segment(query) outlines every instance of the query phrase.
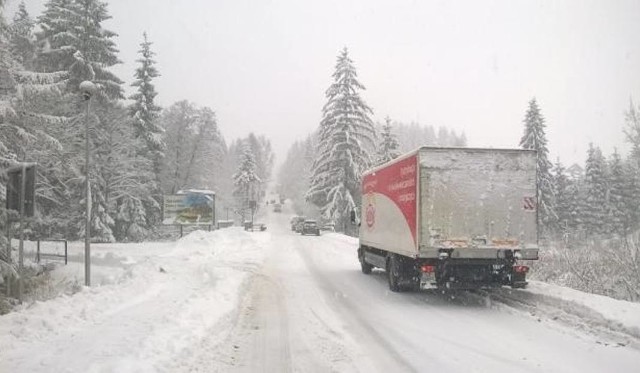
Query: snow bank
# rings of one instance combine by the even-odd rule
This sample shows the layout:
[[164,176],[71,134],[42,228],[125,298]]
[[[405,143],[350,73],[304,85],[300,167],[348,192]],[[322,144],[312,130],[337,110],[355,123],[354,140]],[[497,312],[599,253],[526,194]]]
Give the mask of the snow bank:
[[[615,329],[621,329],[625,332],[634,336],[640,339],[640,304],[626,301],[618,300],[609,297],[587,293],[572,289],[542,282],[535,281],[531,281],[526,291],[556,302],[560,308],[571,308],[574,312],[578,309],[586,309],[592,312],[591,317],[600,317],[612,327]],[[579,307],[571,307],[575,305]]]
[[78,286],[80,291],[73,295],[63,295],[46,302],[34,302],[0,318],[0,371],[39,372],[64,371],[134,372],[147,371],[162,371],[169,361],[184,353],[212,330],[225,330],[225,318],[239,306],[239,295],[248,275],[257,270],[263,260],[264,244],[270,239],[267,233],[251,234],[235,227],[213,232],[195,231],[175,243],[112,245],[97,245],[92,260],[92,288],[83,287],[83,272],[81,263],[72,263],[68,266],[61,266],[52,273],[52,281]]

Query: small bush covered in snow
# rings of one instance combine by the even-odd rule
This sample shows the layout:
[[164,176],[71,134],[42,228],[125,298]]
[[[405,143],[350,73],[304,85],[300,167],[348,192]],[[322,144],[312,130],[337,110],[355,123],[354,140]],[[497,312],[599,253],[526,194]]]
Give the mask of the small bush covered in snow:
[[619,299],[640,302],[640,232],[621,239],[602,239],[592,238],[569,246],[562,243],[553,243],[547,248],[541,250],[539,261],[533,265],[533,277],[542,281],[549,282],[587,292],[604,295]]

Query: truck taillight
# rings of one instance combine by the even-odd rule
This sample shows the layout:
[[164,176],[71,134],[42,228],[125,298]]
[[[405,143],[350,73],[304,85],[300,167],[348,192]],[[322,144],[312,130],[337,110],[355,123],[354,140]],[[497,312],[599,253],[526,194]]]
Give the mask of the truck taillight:
[[513,271],[517,273],[526,273],[529,271],[529,267],[528,266],[520,265],[515,265],[517,266],[513,266]]
[[427,273],[433,273],[435,270],[435,266],[431,265],[422,265],[421,267],[421,271]]

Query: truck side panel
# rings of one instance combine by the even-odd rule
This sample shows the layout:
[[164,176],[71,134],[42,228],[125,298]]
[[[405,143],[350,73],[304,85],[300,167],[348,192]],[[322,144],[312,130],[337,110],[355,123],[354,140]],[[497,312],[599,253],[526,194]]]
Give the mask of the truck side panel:
[[422,250],[440,246],[444,243],[450,245],[457,240],[469,242],[475,238],[485,238],[487,244],[513,243],[517,241],[519,245],[537,245],[536,218],[536,165],[535,152],[519,150],[466,149],[454,149],[422,148],[420,159],[420,194],[421,204],[419,237]]
[[417,252],[417,181],[418,154],[414,153],[409,156],[377,169],[364,175],[363,180],[362,213],[360,233],[360,244],[383,250],[398,253],[409,256],[415,256]]

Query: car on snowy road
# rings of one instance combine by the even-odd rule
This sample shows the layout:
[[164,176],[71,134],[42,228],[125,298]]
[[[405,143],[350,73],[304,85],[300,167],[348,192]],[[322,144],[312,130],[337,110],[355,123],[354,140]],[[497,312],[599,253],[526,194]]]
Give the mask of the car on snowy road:
[[302,229],[300,233],[303,235],[309,234],[313,234],[317,236],[321,235],[320,234],[320,230],[315,220],[305,220],[303,224],[302,225]]
[[300,233],[302,229],[302,226],[305,220],[305,216],[295,216],[293,217],[292,217],[290,222],[291,224],[291,230],[297,233]]

